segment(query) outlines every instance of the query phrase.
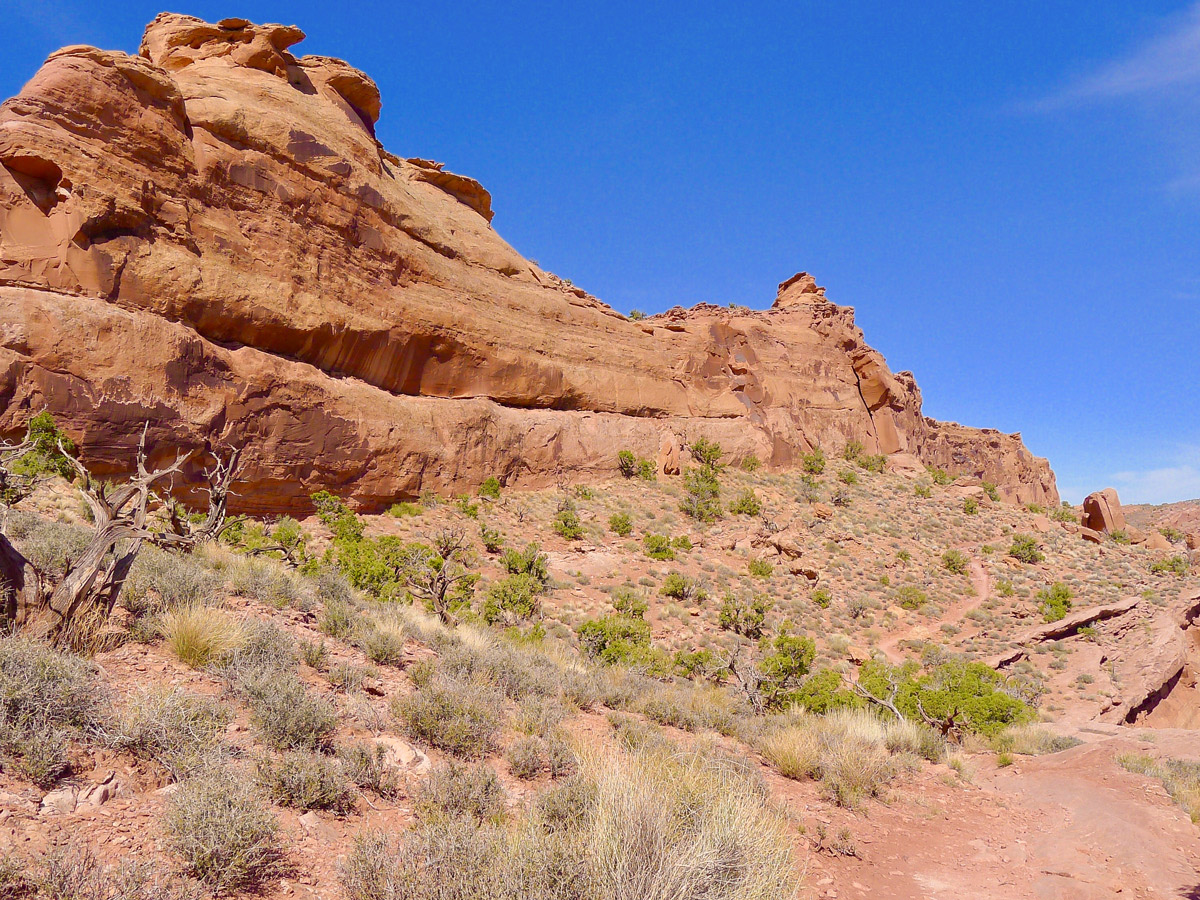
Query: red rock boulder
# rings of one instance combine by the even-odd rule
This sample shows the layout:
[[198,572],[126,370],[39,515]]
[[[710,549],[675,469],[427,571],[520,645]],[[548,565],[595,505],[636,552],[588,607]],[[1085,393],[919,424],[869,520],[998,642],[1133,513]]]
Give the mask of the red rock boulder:
[[1127,526],[1117,491],[1111,487],[1095,492],[1086,497],[1083,504],[1084,524],[1087,528],[1111,534],[1114,531],[1124,531]]

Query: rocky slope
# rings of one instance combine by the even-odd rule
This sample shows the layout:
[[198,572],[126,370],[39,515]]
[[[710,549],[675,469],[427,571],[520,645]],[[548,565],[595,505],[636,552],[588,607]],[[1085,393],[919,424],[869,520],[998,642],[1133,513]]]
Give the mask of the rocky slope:
[[718,440],[736,459],[753,453],[773,467],[784,467],[817,443],[836,449],[853,439],[906,465],[922,462],[995,482],[1010,500],[1057,502],[1053,472],[1013,436],[923,418],[920,394],[910,373],[891,373],[854,324],[852,310],[832,304],[807,274],[785,282],[773,307],[764,312],[703,306],[633,322],[519,255],[492,230],[490,196],[479,184],[422,159],[402,160],[383,149],[373,134],[382,100],[372,79],[340,60],[289,53],[304,34],[294,27],[162,14],[148,27],[138,56],[77,46],[59,50],[0,113],[0,431],[16,431],[32,412],[46,406],[79,440],[85,459],[99,472],[124,470],[143,421],[160,447],[247,446],[243,508],[260,513],[303,508],[309,491],[331,487],[367,508],[422,490],[462,490],[495,473],[507,483],[549,484],[564,474],[608,470],[616,447],[665,458],[679,442],[703,435]]

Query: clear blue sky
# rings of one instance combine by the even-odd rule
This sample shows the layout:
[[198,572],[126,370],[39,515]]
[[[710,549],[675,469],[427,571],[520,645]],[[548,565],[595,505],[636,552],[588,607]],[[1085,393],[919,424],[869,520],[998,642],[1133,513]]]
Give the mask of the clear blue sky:
[[[932,416],[1022,433],[1033,452],[1050,457],[1066,497],[1114,484],[1127,502],[1200,497],[1200,2],[1061,0],[1051,3],[872,2],[379,4],[287,2],[192,3],[175,9],[212,20],[228,15],[298,24],[309,36],[296,52],[340,56],[373,75],[383,92],[380,138],[398,155],[432,157],[481,180],[494,194],[495,226],[517,249],[620,309],[653,311],[703,301],[767,307],[779,282],[801,268],[813,272],[835,302],[856,306],[858,321],[895,370],[914,370]],[[144,25],[160,9],[155,3],[9,0],[0,94],[13,95],[52,49],[74,42],[135,51]]]

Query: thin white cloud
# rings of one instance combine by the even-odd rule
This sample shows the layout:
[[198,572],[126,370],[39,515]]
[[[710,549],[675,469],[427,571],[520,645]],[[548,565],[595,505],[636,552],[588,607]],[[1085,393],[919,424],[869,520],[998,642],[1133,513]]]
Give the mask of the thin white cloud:
[[1145,503],[1158,504],[1200,498],[1200,448],[1189,448],[1183,452],[1175,465],[1142,470],[1134,470],[1115,473],[1112,477],[1112,483],[1125,503]]
[[1194,97],[1200,92],[1200,2],[1194,2],[1185,11],[1169,20],[1160,34],[1144,42],[1125,55],[1076,80],[1035,104],[1038,109],[1047,110],[1096,102],[1133,98],[1165,97],[1183,95]]

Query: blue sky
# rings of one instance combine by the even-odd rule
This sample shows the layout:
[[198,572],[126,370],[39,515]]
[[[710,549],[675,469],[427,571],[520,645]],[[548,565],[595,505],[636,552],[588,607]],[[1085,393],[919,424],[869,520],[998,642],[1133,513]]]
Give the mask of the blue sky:
[[[227,15],[299,24],[310,36],[296,51],[343,57],[377,79],[385,101],[378,135],[398,155],[431,157],[480,180],[493,192],[497,230],[519,250],[622,310],[654,311],[703,301],[767,307],[779,282],[802,268],[814,273],[834,301],[856,307],[858,322],[894,368],[915,371],[930,416],[1022,433],[1033,452],[1050,457],[1066,498],[1112,484],[1126,501],[1162,502],[1200,495],[1200,2],[946,2],[630,3],[380,4],[287,2],[191,3],[176,10],[213,20]],[[52,49],[75,42],[135,52],[144,25],[159,9],[156,3],[10,0],[0,94],[13,95]]]

